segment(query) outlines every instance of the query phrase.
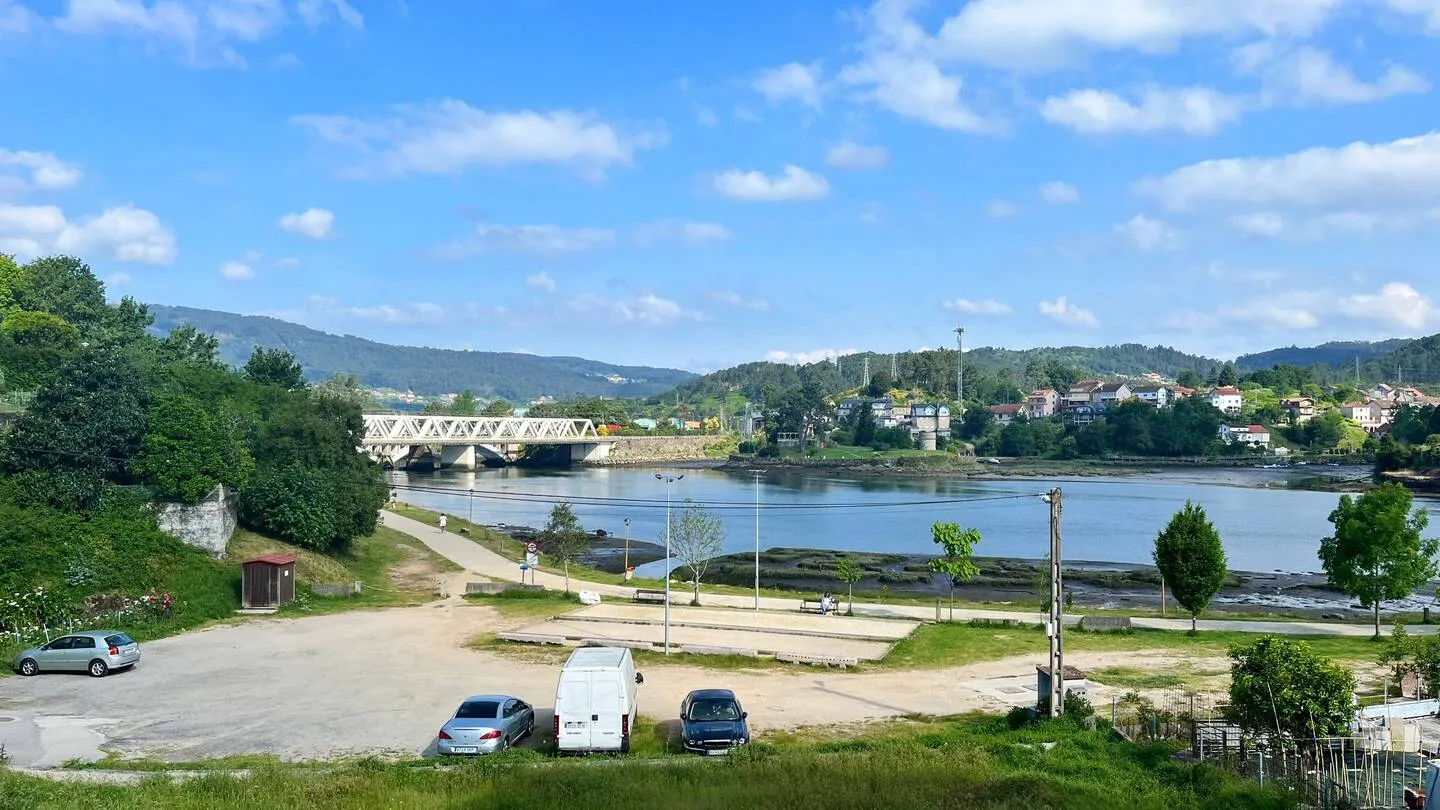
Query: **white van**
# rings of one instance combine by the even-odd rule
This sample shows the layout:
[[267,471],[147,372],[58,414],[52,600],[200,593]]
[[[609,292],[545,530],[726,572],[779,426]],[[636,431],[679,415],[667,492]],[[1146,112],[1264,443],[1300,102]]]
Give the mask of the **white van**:
[[630,751],[630,735],[637,717],[638,686],[644,682],[643,675],[636,672],[630,649],[615,647],[583,647],[574,651],[563,668],[557,686],[553,732],[560,753],[625,752]]

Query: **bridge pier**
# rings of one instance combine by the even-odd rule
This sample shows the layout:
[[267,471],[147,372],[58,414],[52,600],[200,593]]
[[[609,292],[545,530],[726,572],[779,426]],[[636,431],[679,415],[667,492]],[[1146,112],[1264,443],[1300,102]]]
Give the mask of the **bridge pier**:
[[578,443],[570,445],[571,461],[580,463],[604,461],[608,458],[612,443],[608,442],[597,442],[595,443]]
[[476,466],[476,447],[472,445],[445,445],[440,448],[440,468],[458,467],[465,470],[474,470]]

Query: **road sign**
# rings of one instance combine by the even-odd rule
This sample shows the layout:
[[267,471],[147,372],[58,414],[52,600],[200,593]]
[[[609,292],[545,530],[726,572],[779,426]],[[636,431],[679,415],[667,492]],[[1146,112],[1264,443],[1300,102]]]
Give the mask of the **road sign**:
[[523,563],[520,566],[521,571],[528,570],[530,566],[527,564]]
[[532,553],[527,553],[526,558],[526,565],[532,568],[538,566],[538,559],[536,554]]
[[534,554],[538,552],[538,544],[534,542],[528,542],[526,548],[528,554]]

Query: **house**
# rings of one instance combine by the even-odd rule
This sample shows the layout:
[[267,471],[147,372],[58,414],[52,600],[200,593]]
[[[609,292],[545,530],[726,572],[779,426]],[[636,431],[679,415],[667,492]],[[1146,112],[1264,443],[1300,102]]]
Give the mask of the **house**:
[[1187,398],[1195,395],[1196,391],[1193,389],[1177,385],[1170,389],[1171,400],[1175,400]]
[[1091,404],[1098,410],[1106,410],[1132,398],[1133,398],[1132,390],[1126,382],[1104,383],[1093,392]]
[[1351,402],[1340,405],[1339,409],[1341,416],[1353,422],[1368,432],[1373,432],[1386,423],[1386,411],[1378,400],[1371,400],[1367,402]]
[[924,431],[948,438],[951,434],[951,413],[948,406],[930,403],[912,403],[908,409],[908,426],[912,435]]
[[1221,440],[1231,444],[1245,444],[1265,448],[1269,447],[1271,436],[1267,429],[1259,425],[1243,425],[1239,426],[1221,425],[1219,429],[1219,436]]
[[1165,407],[1171,403],[1171,389],[1163,385],[1144,385],[1132,389],[1132,395],[1137,399],[1157,407]]
[[1314,417],[1316,404],[1313,398],[1301,396],[1283,399],[1281,403],[1282,407],[1289,412],[1293,421],[1297,424],[1307,422]]
[[1093,396],[1095,391],[1102,386],[1103,382],[1096,380],[1081,380],[1072,385],[1063,397],[1062,408],[1067,410],[1081,406],[1088,406],[1093,404]]
[[891,418],[894,405],[893,397],[871,398],[849,397],[841,400],[837,405],[837,418],[841,423],[849,421],[855,410],[868,403],[875,418],[877,426],[883,426],[882,421]]
[[1238,389],[1231,387],[1215,387],[1205,396],[1211,405],[1224,413],[1231,415],[1238,415],[1243,407],[1243,396]]
[[1007,425],[1014,421],[1018,416],[1024,415],[1027,406],[1019,404],[1001,404],[992,406],[989,409],[993,417],[996,424],[1003,425]]
[[1097,411],[1093,406],[1087,405],[1079,405],[1063,412],[1063,417],[1068,421],[1077,425],[1086,425],[1095,421],[1098,415]]
[[1052,417],[1059,411],[1061,399],[1059,392],[1049,388],[1032,391],[1027,400],[1027,415],[1033,419],[1040,419]]

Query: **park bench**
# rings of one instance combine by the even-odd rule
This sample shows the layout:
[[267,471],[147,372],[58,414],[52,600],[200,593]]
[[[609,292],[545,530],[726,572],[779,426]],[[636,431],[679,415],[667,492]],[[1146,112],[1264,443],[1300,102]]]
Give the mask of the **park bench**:
[[822,600],[818,599],[804,599],[799,610],[803,613],[809,613],[822,614]]
[[638,603],[643,602],[655,602],[665,604],[667,595],[666,591],[654,589],[636,589],[631,601]]

